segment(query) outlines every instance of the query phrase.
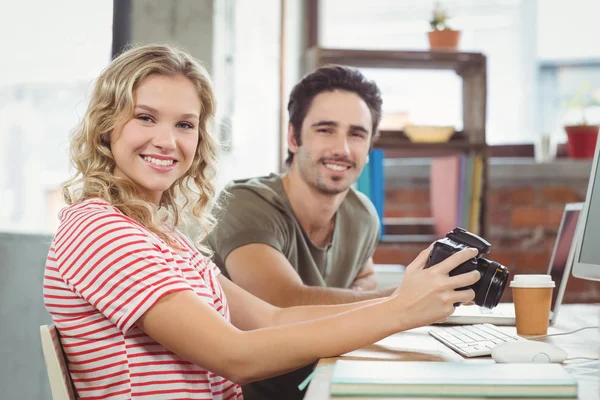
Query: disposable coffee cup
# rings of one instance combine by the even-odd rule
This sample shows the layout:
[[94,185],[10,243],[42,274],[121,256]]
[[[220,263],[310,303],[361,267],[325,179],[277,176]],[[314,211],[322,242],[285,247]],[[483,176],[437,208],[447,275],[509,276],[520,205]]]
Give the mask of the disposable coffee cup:
[[543,335],[547,334],[551,304],[552,294],[555,285],[550,275],[523,274],[514,276],[510,284],[512,291],[516,317],[516,324],[517,334],[526,336],[535,335]]

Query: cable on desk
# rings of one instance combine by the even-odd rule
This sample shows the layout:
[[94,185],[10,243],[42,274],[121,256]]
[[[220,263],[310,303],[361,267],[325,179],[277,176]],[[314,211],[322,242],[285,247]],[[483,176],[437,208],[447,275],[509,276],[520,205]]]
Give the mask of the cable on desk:
[[529,340],[542,338],[554,336],[568,335],[579,332],[580,331],[588,329],[599,329],[600,327],[600,326],[587,326],[589,327],[585,327],[574,330],[569,332],[559,333],[549,334],[536,336],[528,337],[526,338]]

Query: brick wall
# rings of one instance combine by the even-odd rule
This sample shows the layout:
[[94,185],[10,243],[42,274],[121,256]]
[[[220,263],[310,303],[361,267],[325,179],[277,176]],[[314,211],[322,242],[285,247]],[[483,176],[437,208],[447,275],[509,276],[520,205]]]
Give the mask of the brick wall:
[[[410,218],[410,217],[423,218],[431,217],[429,198],[429,189],[427,185],[412,182],[405,188],[394,188],[386,189],[385,195],[384,216],[387,217]],[[408,265],[422,250],[428,246],[428,243],[380,243],[378,246],[374,255],[374,262],[382,264],[401,264]]]
[[[532,180],[527,184],[517,179],[491,179],[490,183],[488,211],[489,230],[487,239],[492,245],[492,251],[488,258],[507,266],[511,273],[545,273],[550,259],[553,246],[565,203],[584,201],[589,176],[585,175],[575,179]],[[426,180],[407,184],[402,188],[391,185],[386,191],[385,214],[390,217],[431,217],[429,205],[429,189]],[[375,263],[392,263],[409,264],[428,243],[383,243],[378,246],[374,257]],[[588,302],[600,302],[600,283],[578,279],[570,276],[565,299],[565,303]],[[511,301],[510,289],[506,289],[502,301]]]

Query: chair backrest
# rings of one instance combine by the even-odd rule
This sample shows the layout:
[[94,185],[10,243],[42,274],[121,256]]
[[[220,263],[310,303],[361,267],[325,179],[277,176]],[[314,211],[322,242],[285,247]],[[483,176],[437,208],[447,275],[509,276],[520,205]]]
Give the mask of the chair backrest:
[[54,325],[41,325],[40,330],[42,347],[52,395],[53,400],[73,400],[77,399],[73,387],[68,369],[60,342],[58,333]]

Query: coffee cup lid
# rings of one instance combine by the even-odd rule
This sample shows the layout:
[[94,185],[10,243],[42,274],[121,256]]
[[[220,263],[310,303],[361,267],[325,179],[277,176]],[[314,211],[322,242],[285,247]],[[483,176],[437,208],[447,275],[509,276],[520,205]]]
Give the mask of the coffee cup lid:
[[555,283],[552,279],[550,275],[544,274],[522,274],[518,275],[514,275],[513,279],[510,284],[510,287],[523,288],[538,288],[555,287]]

